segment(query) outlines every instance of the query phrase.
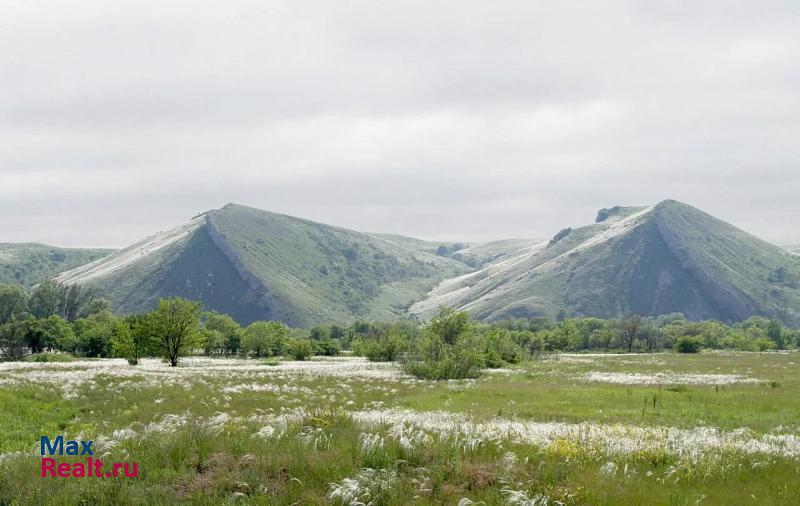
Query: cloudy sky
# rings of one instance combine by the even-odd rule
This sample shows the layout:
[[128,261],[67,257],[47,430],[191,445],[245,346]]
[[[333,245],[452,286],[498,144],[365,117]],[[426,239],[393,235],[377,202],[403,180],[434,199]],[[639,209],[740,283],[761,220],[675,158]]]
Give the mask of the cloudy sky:
[[121,246],[184,221],[201,211],[235,202],[362,230],[394,232],[436,239],[478,240],[505,237],[549,237],[560,228],[591,222],[600,206],[649,204],[668,198],[683,200],[776,243],[800,242],[800,2],[742,1],[540,2],[524,1],[333,1],[7,0],[0,3],[0,242],[37,241],[69,246]]

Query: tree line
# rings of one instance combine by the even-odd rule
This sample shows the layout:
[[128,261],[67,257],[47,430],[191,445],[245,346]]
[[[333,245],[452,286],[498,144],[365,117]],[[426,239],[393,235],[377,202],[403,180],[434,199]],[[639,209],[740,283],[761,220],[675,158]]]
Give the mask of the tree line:
[[60,352],[74,356],[91,357],[121,357],[134,366],[144,357],[161,357],[172,365],[177,365],[180,357],[192,354],[263,357],[290,355],[300,361],[314,355],[337,355],[340,350],[340,341],[329,338],[310,339],[311,332],[290,328],[278,321],[257,321],[243,328],[228,315],[203,310],[200,303],[179,298],[161,299],[154,310],[147,313],[124,316],[113,315],[107,302],[95,296],[92,291],[73,285],[68,286],[49,281],[38,286],[30,293],[17,285],[0,284],[0,359],[20,360],[28,356],[41,360],[55,359],[44,352]]
[[594,351],[655,352],[674,349],[680,352],[696,352],[702,349],[727,349],[749,351],[783,349],[800,345],[800,331],[784,327],[776,320],[754,317],[733,325],[712,321],[690,322],[678,313],[653,318],[631,315],[619,319],[569,318],[558,320],[539,318],[505,320],[488,323],[475,321],[465,312],[443,308],[426,324],[415,321],[332,323],[305,329],[290,328],[278,321],[257,321],[243,327],[228,315],[204,310],[200,303],[179,298],[161,299],[154,310],[144,314],[114,316],[107,302],[88,289],[47,281],[29,292],[18,286],[0,284],[0,357],[9,360],[54,358],[43,352],[62,352],[73,356],[94,357],[122,357],[135,366],[142,357],[161,357],[172,365],[177,365],[181,357],[197,353],[213,356],[238,356],[258,358],[288,356],[301,361],[315,355],[337,355],[343,350],[373,361],[400,361],[408,372],[419,377],[435,379],[474,377],[484,368],[513,364],[542,353]]

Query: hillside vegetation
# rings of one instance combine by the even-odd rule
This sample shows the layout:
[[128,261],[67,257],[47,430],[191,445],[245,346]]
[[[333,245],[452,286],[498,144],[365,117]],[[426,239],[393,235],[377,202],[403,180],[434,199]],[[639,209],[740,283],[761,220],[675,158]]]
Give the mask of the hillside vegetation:
[[61,248],[35,243],[0,243],[0,283],[12,283],[30,287],[54,276],[62,271],[74,268],[110,254],[114,250],[102,249],[79,249]]

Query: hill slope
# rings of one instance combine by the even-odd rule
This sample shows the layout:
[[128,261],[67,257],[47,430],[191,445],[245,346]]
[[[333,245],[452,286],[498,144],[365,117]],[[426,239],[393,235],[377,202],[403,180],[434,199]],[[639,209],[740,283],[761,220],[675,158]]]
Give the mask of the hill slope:
[[81,249],[61,248],[35,243],[0,243],[0,283],[18,284],[28,288],[54,276],[63,271],[92,261],[110,254],[114,250],[100,249]]
[[424,318],[428,316],[440,305],[448,305],[470,311],[476,318],[489,319],[529,316],[554,316],[563,309],[569,314],[612,317],[630,312],[647,315],[681,312],[691,319],[711,318],[726,321],[740,320],[755,315],[774,317],[791,324],[800,324],[800,258],[685,204],[666,200],[657,206],[645,208],[615,208],[600,210],[595,224],[575,229],[563,229],[547,245],[470,274],[443,282],[427,298],[412,307],[412,312]]
[[384,320],[404,316],[409,306],[442,279],[465,272],[467,267],[458,262],[414,249],[376,235],[362,233],[238,205],[230,204],[221,209],[202,214],[186,224],[148,238],[103,259],[62,274],[59,281],[93,286],[110,300],[119,313],[139,312],[151,308],[160,297],[180,296],[202,301],[207,308],[229,313],[243,324],[258,319],[277,319],[296,326],[308,326],[329,321],[350,321],[357,318]]

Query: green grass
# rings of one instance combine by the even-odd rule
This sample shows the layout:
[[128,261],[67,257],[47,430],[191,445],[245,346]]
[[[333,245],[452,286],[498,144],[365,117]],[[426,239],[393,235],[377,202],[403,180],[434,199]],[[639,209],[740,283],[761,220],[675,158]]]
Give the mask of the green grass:
[[[470,411],[477,415],[487,417],[499,414],[543,421],[579,422],[589,420],[605,423],[629,423],[639,425],[662,425],[684,427],[707,425],[729,429],[746,426],[755,431],[767,432],[778,426],[791,426],[800,423],[800,360],[798,354],[705,353],[696,355],[662,354],[650,355],[608,355],[588,365],[546,360],[529,363],[510,375],[493,375],[480,379],[472,388],[459,390],[425,390],[402,399],[402,406],[417,410],[443,409],[451,411]],[[608,373],[619,372],[657,373],[664,370],[694,374],[743,374],[768,381],[760,384],[659,386],[615,385],[577,381],[574,377],[597,370]],[[655,410],[651,405],[654,395],[657,399]],[[650,404],[643,410],[645,402]]]
[[[800,436],[800,354],[794,353],[728,353],[574,356],[532,361],[507,372],[490,373],[475,381],[427,382],[398,377],[332,377],[290,372],[292,361],[270,366],[263,361],[210,361],[194,368],[165,369],[152,362],[136,368],[121,364],[93,377],[89,372],[103,361],[62,364],[32,363],[13,369],[0,368],[0,453],[32,452],[40,435],[84,435],[98,440],[126,427],[137,435],[121,440],[102,460],[138,462],[139,479],[40,479],[38,458],[21,457],[0,458],[0,504],[329,504],[332,485],[372,467],[378,477],[391,477],[391,486],[381,492],[378,478],[372,479],[370,500],[375,504],[454,504],[463,498],[487,504],[505,504],[511,490],[569,504],[795,504],[800,494],[800,470],[797,458],[744,454],[731,448],[689,460],[659,450],[613,455],[561,438],[541,447],[505,439],[470,445],[463,439],[428,433],[428,442],[405,446],[384,426],[365,426],[352,421],[349,411],[404,408],[420,411],[445,411],[467,414],[474,420],[509,419],[521,420],[614,423],[636,426],[750,428],[755,436],[781,428],[782,433]],[[588,383],[579,378],[590,371],[633,373],[739,374],[765,380],[764,384],[644,386]],[[73,375],[81,381],[42,384],[47,374]],[[281,436],[262,439],[253,435],[267,425],[286,432]],[[385,444],[372,447],[362,445],[363,434],[381,436]],[[276,417],[303,408],[304,414],[288,418],[283,430]],[[164,416],[176,416],[183,422],[166,428]],[[227,416],[218,423],[211,423],[221,412]]]
[[73,425],[76,419],[77,413],[73,406],[65,405],[61,402],[57,393],[46,389],[26,387],[12,389],[0,389],[0,448],[0,454],[10,452],[30,450],[36,445],[43,434],[57,434],[62,432]]

